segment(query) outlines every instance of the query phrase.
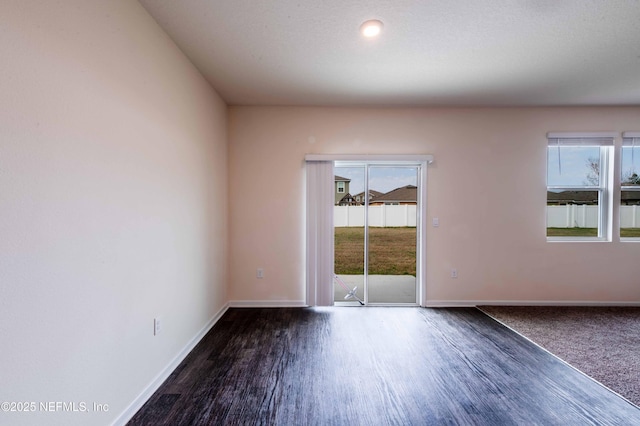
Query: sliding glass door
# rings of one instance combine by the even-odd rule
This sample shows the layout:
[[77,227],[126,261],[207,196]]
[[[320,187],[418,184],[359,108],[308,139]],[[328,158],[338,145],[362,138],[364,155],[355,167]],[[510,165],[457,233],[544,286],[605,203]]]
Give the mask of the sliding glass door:
[[338,304],[363,305],[368,304],[401,305],[418,304],[419,236],[421,197],[419,187],[422,170],[419,164],[374,163],[362,162],[336,162],[334,169],[335,189],[334,224],[334,301]]
[[386,304],[407,303],[415,304],[417,301],[416,258],[417,243],[418,171],[417,167],[403,166],[370,166],[368,170],[369,188],[379,188],[380,195],[371,199],[367,206],[367,291],[369,303],[382,303]]
[[364,191],[367,171],[364,164],[346,164],[334,166],[335,192],[334,221],[334,301],[346,304],[363,305],[365,301],[365,212]]

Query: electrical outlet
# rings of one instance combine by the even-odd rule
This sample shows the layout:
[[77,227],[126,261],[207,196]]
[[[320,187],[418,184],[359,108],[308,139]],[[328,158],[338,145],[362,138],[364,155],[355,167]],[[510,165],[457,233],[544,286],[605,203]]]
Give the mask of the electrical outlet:
[[263,279],[264,277],[264,269],[262,268],[258,268],[257,270],[256,277],[259,279]]
[[162,323],[160,318],[159,317],[155,317],[157,318],[154,318],[154,335],[157,335],[161,333],[162,329]]
[[457,269],[453,268],[455,269],[451,269],[451,278],[456,278],[458,277],[458,273]]

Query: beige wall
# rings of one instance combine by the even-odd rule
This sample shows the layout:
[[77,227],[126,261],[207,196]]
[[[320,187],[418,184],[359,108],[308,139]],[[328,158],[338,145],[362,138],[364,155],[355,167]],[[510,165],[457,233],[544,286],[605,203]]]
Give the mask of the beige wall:
[[[230,112],[230,278],[230,299],[237,301],[282,301],[295,304],[304,299],[304,153],[433,154],[436,162],[428,169],[428,224],[433,216],[440,219],[440,228],[427,228],[427,297],[430,305],[512,301],[535,302],[639,302],[640,243],[547,243],[545,235],[546,173],[546,133],[550,131],[614,131],[637,130],[640,126],[640,108],[458,109],[400,109],[231,107]],[[256,267],[265,268],[265,278],[260,280],[255,277]],[[458,279],[450,279],[450,268],[458,268]]]
[[[225,305],[227,298],[227,113],[225,104],[186,58],[137,2],[126,0],[99,1],[67,0],[62,2],[11,0],[0,2],[0,241],[0,401],[73,402],[109,404],[107,413],[0,413],[1,424],[108,424],[118,417],[173,360]],[[163,318],[164,333],[154,338],[152,328],[154,315]]]

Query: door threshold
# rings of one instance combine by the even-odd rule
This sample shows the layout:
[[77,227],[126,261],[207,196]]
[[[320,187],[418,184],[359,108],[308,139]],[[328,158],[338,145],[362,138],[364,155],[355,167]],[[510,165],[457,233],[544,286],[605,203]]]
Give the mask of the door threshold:
[[364,305],[362,305],[358,302],[346,301],[335,301],[333,306],[338,307],[398,307],[420,307],[419,303],[376,303],[372,302]]

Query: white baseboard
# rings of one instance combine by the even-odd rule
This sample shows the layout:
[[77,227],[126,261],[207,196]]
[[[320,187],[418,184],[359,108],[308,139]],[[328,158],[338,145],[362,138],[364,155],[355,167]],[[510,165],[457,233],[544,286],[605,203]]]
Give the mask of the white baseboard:
[[207,323],[186,345],[134,400],[116,419],[112,424],[115,426],[125,425],[159,388],[162,384],[218,321],[229,308],[229,303],[226,303]]
[[463,307],[488,306],[582,306],[605,307],[609,306],[630,307],[636,307],[640,306],[640,301],[631,302],[627,301],[580,301],[562,300],[558,301],[538,300],[461,300],[428,300],[425,307]]
[[266,308],[289,307],[306,307],[308,306],[306,302],[302,300],[237,300],[233,300],[229,302],[229,307],[234,308]]

